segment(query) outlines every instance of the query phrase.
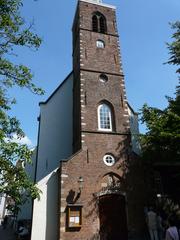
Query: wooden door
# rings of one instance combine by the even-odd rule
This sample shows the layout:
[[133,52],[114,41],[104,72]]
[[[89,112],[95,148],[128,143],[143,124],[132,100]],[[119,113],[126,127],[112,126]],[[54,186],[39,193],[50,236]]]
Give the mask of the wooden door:
[[105,195],[100,197],[99,202],[99,208],[100,228],[100,239],[103,240],[128,240],[127,227],[126,204],[124,196],[112,194],[113,195]]

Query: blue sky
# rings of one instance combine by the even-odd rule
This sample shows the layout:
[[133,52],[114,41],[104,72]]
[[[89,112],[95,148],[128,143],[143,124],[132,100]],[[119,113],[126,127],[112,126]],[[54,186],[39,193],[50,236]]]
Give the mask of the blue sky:
[[[177,82],[177,76],[175,73],[175,67],[163,64],[168,58],[168,51],[165,43],[171,41],[172,30],[170,29],[169,22],[173,22],[179,19],[180,13],[180,0],[153,0],[149,1],[141,0],[104,0],[103,2],[117,6],[117,19],[120,38],[121,50],[128,100],[136,112],[140,109],[144,103],[157,107],[162,108],[166,106],[165,95],[173,96]],[[18,103],[13,109],[12,113],[21,121],[21,125],[30,141],[31,139],[32,145],[36,145],[38,125],[37,118],[39,114],[39,108],[38,103],[47,99],[48,97],[64,79],[72,69],[72,42],[71,29],[77,0],[55,0],[51,1],[45,0],[24,0],[24,5],[22,13],[27,23],[33,20],[35,23],[34,30],[42,37],[43,42],[39,50],[35,52],[24,48],[17,51],[19,55],[14,61],[28,65],[32,70],[34,74],[34,81],[37,85],[42,87],[47,93],[43,96],[36,96],[25,90],[14,89],[11,93],[17,98]]]

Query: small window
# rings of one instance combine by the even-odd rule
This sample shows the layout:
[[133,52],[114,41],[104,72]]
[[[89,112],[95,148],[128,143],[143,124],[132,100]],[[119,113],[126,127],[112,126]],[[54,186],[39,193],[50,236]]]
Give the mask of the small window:
[[101,74],[99,77],[99,81],[103,83],[106,83],[108,81],[108,77],[104,74]]
[[115,163],[115,159],[112,155],[108,154],[104,156],[103,159],[104,163],[108,166],[113,166]]
[[111,110],[109,106],[107,104],[103,103],[104,104],[99,105],[98,110],[98,129],[101,130],[108,131],[112,131],[112,121]]
[[96,43],[97,48],[105,48],[105,45],[104,41],[101,40],[97,40]]

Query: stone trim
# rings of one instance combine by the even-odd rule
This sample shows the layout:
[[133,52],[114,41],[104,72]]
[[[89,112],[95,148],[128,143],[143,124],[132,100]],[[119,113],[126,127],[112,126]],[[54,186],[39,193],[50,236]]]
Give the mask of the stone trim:
[[94,2],[93,0],[79,0],[82,2],[90,3],[96,5],[109,8],[114,9],[115,9],[117,8],[113,5],[112,5],[101,3]]

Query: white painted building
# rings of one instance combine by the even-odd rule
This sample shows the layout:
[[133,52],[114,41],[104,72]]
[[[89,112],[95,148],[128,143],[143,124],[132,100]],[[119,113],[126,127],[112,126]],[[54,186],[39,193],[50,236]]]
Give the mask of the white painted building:
[[6,209],[6,199],[4,195],[2,194],[0,194],[0,225],[1,223],[2,222],[5,215]]
[[48,240],[57,239],[58,233],[58,175],[57,173],[60,160],[68,158],[72,155],[72,128],[73,124],[72,120],[73,108],[73,73],[70,74],[48,99],[46,102],[40,103],[39,133],[37,153],[36,178],[37,185],[42,192],[40,201],[36,200],[34,202],[32,236],[32,240]]
[[138,118],[138,113],[134,112],[134,111],[130,105],[128,103],[128,112],[130,123],[131,138],[132,144],[132,149],[135,153],[139,155],[141,151],[140,152],[141,147],[140,149],[139,135],[139,131]]

